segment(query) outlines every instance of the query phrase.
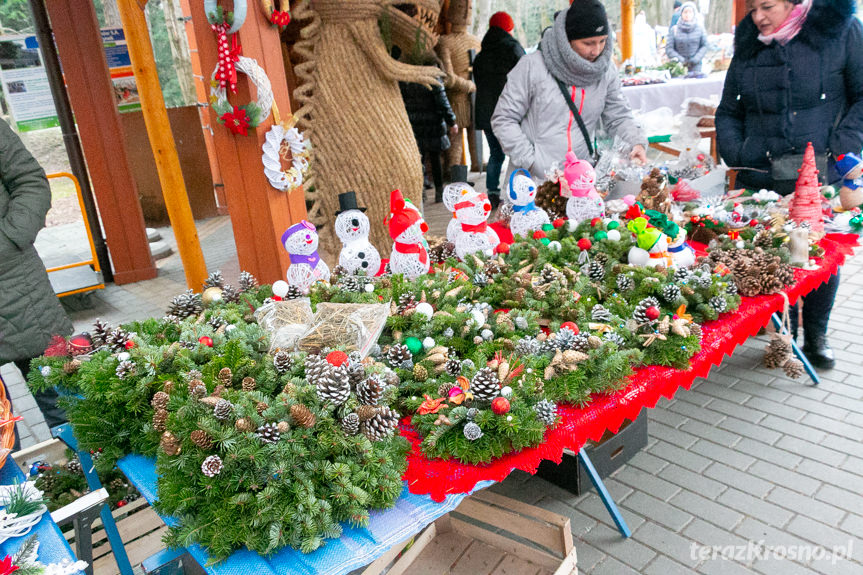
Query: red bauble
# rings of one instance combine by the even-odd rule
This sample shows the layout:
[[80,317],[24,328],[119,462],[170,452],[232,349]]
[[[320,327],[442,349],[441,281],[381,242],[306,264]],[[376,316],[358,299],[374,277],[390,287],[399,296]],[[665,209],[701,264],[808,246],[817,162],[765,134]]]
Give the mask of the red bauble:
[[329,353],[326,357],[326,361],[332,365],[338,367],[344,364],[348,360],[348,356],[345,352],[336,350]]
[[547,236],[545,232],[541,230],[538,230],[533,232],[533,239],[534,239],[538,240],[546,238]]
[[645,315],[649,320],[653,321],[658,319],[660,315],[660,309],[655,306],[649,306],[645,311]]
[[553,227],[557,229],[561,227],[566,223],[566,219],[564,218],[558,218],[553,221]]
[[199,338],[198,342],[203,345],[210,347],[213,347],[213,341],[211,337],[207,336],[203,336]]
[[122,507],[126,505],[127,505],[127,501],[123,500],[121,500],[117,502],[117,507]]
[[602,219],[598,217],[596,217],[591,220],[591,227],[595,227],[599,226],[602,222]]
[[496,253],[502,254],[506,254],[510,253],[510,248],[509,244],[501,242],[498,245],[495,249]]
[[577,245],[578,246],[580,250],[585,251],[589,250],[592,246],[592,244],[590,240],[586,238],[581,238],[583,239],[578,240]]
[[510,401],[503,397],[497,397],[492,401],[491,408],[494,413],[498,415],[502,415],[508,413],[510,410]]
[[757,219],[753,218],[754,219],[751,219],[749,223],[750,227],[756,227],[759,223]]
[[561,324],[560,329],[568,328],[568,329],[572,330],[575,335],[579,335],[580,331],[578,327],[574,322],[570,321]]
[[270,299],[271,299],[274,301],[283,301],[283,299],[281,296],[273,295],[272,295]]
[[132,340],[127,340],[125,343],[125,348],[128,350],[130,350],[135,347],[135,342]]

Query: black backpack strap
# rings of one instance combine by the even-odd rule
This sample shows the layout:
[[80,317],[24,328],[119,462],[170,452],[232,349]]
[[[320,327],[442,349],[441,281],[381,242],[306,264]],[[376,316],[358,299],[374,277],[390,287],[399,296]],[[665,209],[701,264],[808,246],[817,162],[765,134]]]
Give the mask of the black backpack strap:
[[595,160],[594,154],[594,150],[589,133],[578,109],[569,94],[565,85],[559,80],[555,79],[557,84],[581,131],[589,152],[590,157]]

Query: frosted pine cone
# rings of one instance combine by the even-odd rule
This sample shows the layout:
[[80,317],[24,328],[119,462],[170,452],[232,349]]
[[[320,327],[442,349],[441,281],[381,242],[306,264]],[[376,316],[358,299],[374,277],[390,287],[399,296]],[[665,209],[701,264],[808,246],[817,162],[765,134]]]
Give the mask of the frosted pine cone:
[[272,423],[267,423],[257,428],[256,437],[262,442],[266,444],[269,444],[278,442],[280,438],[280,433],[276,424]]
[[727,303],[724,297],[719,296],[715,296],[710,299],[708,303],[717,313],[724,313],[727,309]]
[[601,304],[595,304],[591,311],[591,319],[596,322],[610,322],[612,319],[612,315],[610,311]]
[[350,386],[346,366],[342,365],[331,369],[327,377],[320,378],[315,385],[318,399],[323,403],[331,403],[335,405],[340,405],[346,402],[350,394]]
[[557,415],[557,407],[553,402],[543,399],[534,406],[534,411],[536,412],[537,416],[546,426],[550,426],[555,423]]
[[677,285],[673,284],[668,284],[663,288],[662,293],[662,297],[665,301],[669,303],[673,303],[677,301],[681,296],[681,290]]
[[372,375],[357,386],[357,397],[362,404],[374,406],[377,406],[383,394],[383,385],[377,375]]
[[471,441],[475,441],[482,437],[483,433],[479,425],[471,421],[466,424],[463,430],[464,437]]
[[341,426],[346,435],[353,436],[359,432],[360,422],[359,416],[355,413],[349,413],[343,418],[341,422]]
[[475,375],[470,386],[470,391],[474,394],[474,398],[479,401],[490,401],[499,395],[500,389],[500,381],[495,372],[490,368],[486,367],[479,370]]
[[230,284],[226,284],[222,289],[222,300],[227,303],[234,303],[239,302],[240,292]]
[[303,292],[296,286],[292,285],[289,286],[285,296],[285,300],[294,300],[303,297]]
[[108,333],[105,343],[111,350],[111,351],[116,353],[125,351],[127,343],[131,334],[122,328],[118,328]]
[[221,459],[218,455],[211,455],[206,458],[202,464],[201,469],[202,473],[208,477],[213,478],[221,472],[223,468],[223,463]]
[[402,367],[407,363],[412,361],[412,354],[405,344],[394,344],[387,353],[386,358],[389,364],[393,367]]
[[132,361],[126,360],[120,362],[116,368],[115,373],[120,380],[125,379],[129,376],[135,374],[136,366]]
[[648,323],[651,321],[646,314],[646,310],[652,307],[660,308],[660,305],[657,299],[653,297],[649,297],[641,300],[633,312],[633,318],[640,324]]
[[209,274],[203,285],[203,289],[205,290],[212,287],[222,288],[224,284],[223,277],[221,271],[215,271]]
[[618,291],[622,292],[626,292],[631,290],[635,288],[635,283],[633,278],[627,275],[619,275],[617,278],[616,283]]
[[392,434],[398,425],[399,418],[399,414],[388,407],[379,407],[374,417],[362,423],[360,427],[362,433],[368,437],[370,441],[379,441],[384,439]]
[[606,274],[604,266],[599,262],[593,259],[590,263],[588,267],[588,275],[592,282],[597,283],[601,283],[604,279]]
[[258,287],[258,281],[255,276],[250,273],[246,271],[242,271],[239,277],[239,287],[242,292],[244,292]]
[[309,383],[316,385],[327,377],[332,366],[321,355],[309,354],[306,358],[304,363],[305,369],[305,376]]
[[444,368],[447,374],[453,377],[456,377],[460,375],[462,370],[462,366],[461,362],[458,358],[454,357],[450,357],[445,364]]
[[604,339],[611,342],[616,344],[620,349],[624,348],[626,344],[625,339],[620,335],[614,332],[606,332],[604,335]]
[[234,407],[232,403],[224,399],[220,399],[216,404],[213,410],[213,414],[215,418],[221,421],[226,421],[232,417],[234,409]]
[[100,347],[108,343],[108,337],[113,330],[110,325],[97,318],[95,322],[91,336],[94,347]]
[[293,362],[290,356],[287,352],[279,350],[273,357],[274,366],[277,372],[281,375],[287,373],[291,369]]
[[200,294],[195,293],[190,289],[184,293],[179,295],[172,299],[169,309],[168,314],[184,319],[191,316],[197,316],[203,310],[203,306]]

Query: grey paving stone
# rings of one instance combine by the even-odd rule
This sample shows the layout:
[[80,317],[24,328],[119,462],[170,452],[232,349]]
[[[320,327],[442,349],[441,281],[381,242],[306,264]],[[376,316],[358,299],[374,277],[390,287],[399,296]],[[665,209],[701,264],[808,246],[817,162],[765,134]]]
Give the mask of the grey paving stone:
[[[628,539],[623,539],[618,531],[601,524],[599,524],[581,538],[598,549],[640,572],[658,553],[654,550],[645,545],[634,536]],[[647,526],[651,524],[643,524]]]
[[849,457],[843,453],[802,440],[795,437],[788,436],[784,436],[777,442],[776,446],[802,456],[806,458],[816,460],[831,465],[838,466]]
[[785,560],[770,559],[768,560],[758,560],[753,565],[753,569],[757,572],[766,575],[817,575],[817,572],[809,568],[796,563]]
[[860,549],[863,542],[859,537],[859,533],[853,536],[804,516],[798,515],[785,527],[788,532],[827,548],[831,548],[835,545],[845,545],[853,540],[853,547]]
[[863,516],[863,497],[858,490],[850,491],[828,484],[823,484],[814,497],[818,500],[847,510],[852,513]]
[[648,416],[651,424],[655,422],[664,424],[669,427],[675,428],[687,421],[687,417],[677,414],[669,409],[675,404],[670,405],[672,406],[660,408],[658,407],[648,411]]
[[794,512],[820,521],[830,525],[834,525],[839,524],[840,520],[846,515],[846,511],[835,506],[819,501],[813,497],[808,495],[804,495],[785,488],[781,486],[777,486],[766,498],[770,502],[774,503]]
[[721,559],[711,560],[704,561],[699,567],[698,572],[705,575],[753,575],[755,572],[742,564],[733,561]]
[[[697,438],[692,436],[688,431],[673,428],[658,422],[652,422],[648,430],[651,437],[655,437],[683,448],[687,448],[697,441]],[[694,422],[688,421],[683,426],[689,425]]]
[[[752,396],[742,392],[730,387],[731,381],[727,386],[720,383],[715,383],[711,380],[701,380],[698,385],[693,387],[690,393],[692,395],[703,395],[726,400],[731,401],[735,403],[742,404]],[[724,373],[728,376],[728,371]]]
[[793,517],[794,513],[742,491],[736,489],[730,488],[722,494],[716,500],[717,503],[738,511],[750,517],[755,517],[765,524],[777,527],[782,527]]
[[643,450],[636,454],[627,464],[634,466],[650,474],[657,474],[670,463],[652,455],[645,450]]
[[751,408],[746,406],[751,402],[759,400],[759,398],[751,397],[742,405],[737,404],[721,399],[717,399],[707,404],[707,408],[735,418],[744,420],[751,423],[756,424],[765,417],[765,413],[761,410]]
[[661,551],[665,555],[686,566],[693,568],[697,565],[698,561],[692,558],[693,541],[654,523],[646,523],[633,533],[632,538],[642,543],[651,549]]
[[754,397],[760,397],[769,400],[782,403],[793,396],[786,391],[777,388],[772,385],[767,385],[740,380],[734,384],[733,388],[738,391],[751,395]]
[[591,570],[591,575],[638,575],[639,572],[634,570],[613,558],[614,557],[606,557],[602,562]]
[[691,575],[694,571],[691,569],[671,560],[663,555],[660,555],[643,571],[644,575]]
[[801,422],[816,428],[833,434],[845,437],[854,441],[863,441],[863,427],[858,426],[822,416],[814,413],[810,413],[805,415]]
[[766,416],[759,424],[755,424],[735,418],[729,417],[719,423],[719,427],[737,434],[769,444],[774,444],[781,436],[781,434],[770,429],[766,429],[762,424],[767,419],[776,416]]
[[590,573],[594,566],[600,563],[607,555],[603,552],[590,545],[581,539],[574,540],[577,554],[577,567],[580,573]]
[[628,508],[644,517],[649,521],[658,523],[678,533],[682,529],[693,519],[692,515],[681,510],[644,492],[636,491],[626,498],[621,504],[624,508]]
[[[740,440],[740,436],[734,433],[696,421],[691,420],[683,425],[680,430],[686,433],[693,434],[695,439],[702,438],[726,447],[732,447]],[[719,425],[723,425],[728,418],[726,417]]]
[[811,413],[816,413],[828,417],[841,420],[849,413],[847,408],[849,404],[853,404],[853,402],[848,402],[847,398],[836,396],[831,396],[841,403],[835,405],[831,405],[830,396],[820,401],[813,400],[809,398],[796,395],[792,395],[785,401],[786,405],[792,406]]
[[790,435],[808,441],[818,443],[826,438],[827,434],[815,428],[805,425],[801,422],[793,422],[786,419],[768,415],[760,424],[768,429],[777,431],[783,434]]
[[[758,371],[754,371],[751,367],[741,366],[733,363],[725,373],[733,377],[739,378],[740,380],[767,385],[776,379],[777,372],[763,373]],[[758,365],[760,365],[760,357],[763,356],[763,350],[759,352],[757,350],[755,356],[758,361]]]
[[689,491],[685,490],[672,497],[669,503],[694,516],[702,518],[720,527],[730,531],[739,523],[743,520],[744,515],[723,504],[712,501],[700,495]]
[[803,474],[808,475],[823,482],[829,483],[848,490],[859,492],[863,483],[863,478],[857,475],[843,471],[834,467],[810,460],[804,460],[798,467],[797,471]]
[[842,437],[831,435],[824,438],[820,443],[822,446],[857,457],[863,457],[863,443],[857,442]]
[[820,482],[810,477],[767,462],[757,461],[753,466],[748,469],[747,473],[760,477],[765,480],[774,484],[786,487],[790,489],[810,496],[814,494],[820,486]]
[[793,453],[748,438],[744,438],[735,447],[736,450],[743,452],[756,458],[771,462],[792,469],[796,467],[803,459],[802,457]]
[[696,472],[702,472],[712,461],[689,450],[685,450],[664,441],[660,441],[647,450],[651,454]]
[[705,409],[701,406],[696,405],[685,400],[688,396],[680,398],[667,409],[690,419],[694,419],[713,426],[717,424],[725,418],[723,414]]
[[849,472],[854,473],[863,477],[863,459],[855,457],[849,457],[839,466],[844,470]]
[[684,530],[682,534],[703,545],[710,546],[746,546],[747,540],[727,530],[715,526],[700,519],[694,519]]
[[570,518],[571,530],[576,537],[581,537],[597,525],[598,521],[571,507],[554,498],[545,497],[534,503],[539,507],[562,515]]
[[681,487],[697,493],[700,493],[709,498],[714,499],[727,488],[720,482],[709,478],[701,474],[695,473],[676,465],[672,464],[661,471],[659,475],[660,477]]
[[[825,575],[859,575],[863,570],[863,565],[856,561],[839,559],[835,560],[826,558],[819,560],[813,560],[808,566]],[[856,549],[853,549],[854,553],[857,553]]]
[[[863,532],[863,516],[852,513],[848,513],[844,520],[840,522],[825,522],[829,525],[838,524],[840,528],[846,532],[859,537]],[[854,555],[859,559],[863,556],[863,552],[858,555],[860,556]]]
[[21,414],[32,409],[38,409],[35,399],[29,392],[24,395],[16,399],[13,404],[13,411],[17,414]]
[[772,489],[773,485],[769,482],[759,478],[749,473],[740,471],[718,462],[714,462],[704,473],[705,476],[713,479],[724,485],[731,486],[751,494],[757,497],[763,497]]
[[754,409],[763,414],[770,414],[785,418],[794,421],[798,421],[806,415],[807,411],[790,405],[787,403],[782,403],[760,397],[754,397],[746,402],[746,406]]
[[705,440],[699,440],[689,450],[712,460],[720,461],[732,467],[742,470],[746,470],[756,459],[738,451],[739,444],[733,448],[727,448]]
[[[594,493],[590,493],[586,498],[578,503],[577,510],[599,521],[600,525],[604,525],[616,531],[616,527],[611,516],[599,496]],[[630,530],[633,530],[645,522],[645,518],[620,505],[618,505],[620,511]],[[624,496],[615,496],[612,491],[612,498],[617,502],[624,500]]]
[[[766,524],[758,519],[747,517],[735,530],[736,534],[746,539],[756,543],[763,542],[763,545],[771,547],[782,546],[798,546],[803,547],[811,545],[811,541],[799,537],[793,534],[786,529],[781,529]],[[791,563],[788,561],[777,561],[780,563]]]

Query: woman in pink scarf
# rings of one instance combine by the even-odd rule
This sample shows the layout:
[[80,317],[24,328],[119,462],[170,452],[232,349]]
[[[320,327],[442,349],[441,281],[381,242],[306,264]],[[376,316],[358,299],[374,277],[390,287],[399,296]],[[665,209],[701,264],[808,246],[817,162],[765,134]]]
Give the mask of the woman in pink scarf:
[[[858,154],[863,147],[863,26],[854,15],[856,2],[852,0],[751,0],[751,12],[740,22],[735,34],[735,54],[728,72],[716,120],[719,153],[730,167],[741,168],[736,181],[742,186],[756,190],[764,188],[787,194],[794,191],[797,170],[773,170],[773,161],[786,156],[787,164],[796,163],[810,141],[821,160],[821,176],[826,183],[839,180],[833,158],[848,153]],[[826,339],[829,317],[839,280],[835,277],[803,300],[804,351],[815,367],[830,369],[836,361]]]

